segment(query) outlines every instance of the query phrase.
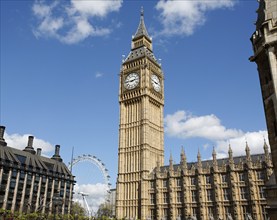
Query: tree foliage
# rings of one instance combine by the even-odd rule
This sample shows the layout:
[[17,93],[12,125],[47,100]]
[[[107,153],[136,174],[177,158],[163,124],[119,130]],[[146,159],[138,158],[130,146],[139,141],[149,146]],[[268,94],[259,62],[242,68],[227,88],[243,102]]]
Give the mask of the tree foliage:
[[105,204],[106,203],[100,205],[96,215],[97,215],[97,219],[110,219],[112,217],[113,213],[112,214],[112,209],[111,205]]
[[43,214],[38,212],[26,213],[22,213],[16,212],[12,213],[10,210],[0,209],[0,219],[3,220],[55,220],[87,220],[90,218],[84,214],[86,214],[86,213],[85,209],[78,203],[73,202],[72,210],[70,214],[64,214],[66,215],[59,214],[57,213],[56,215],[52,214],[46,215],[48,214]]
[[71,213],[72,216],[80,216],[85,217],[86,215],[86,210],[82,207],[80,203],[76,202],[72,202]]

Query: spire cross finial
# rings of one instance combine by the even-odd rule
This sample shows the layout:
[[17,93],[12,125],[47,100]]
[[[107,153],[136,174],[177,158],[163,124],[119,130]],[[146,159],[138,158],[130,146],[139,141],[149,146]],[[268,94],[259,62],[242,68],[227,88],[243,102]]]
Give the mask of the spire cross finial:
[[145,16],[144,15],[144,10],[142,5],[141,7],[141,17]]

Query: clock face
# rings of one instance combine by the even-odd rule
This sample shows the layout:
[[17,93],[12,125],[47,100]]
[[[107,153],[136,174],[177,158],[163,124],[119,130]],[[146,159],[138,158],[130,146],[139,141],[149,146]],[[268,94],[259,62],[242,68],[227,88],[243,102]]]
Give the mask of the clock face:
[[125,78],[124,85],[125,88],[131,90],[129,89],[133,89],[138,85],[139,81],[139,75],[136,73],[131,73]]
[[155,91],[159,92],[161,90],[161,86],[159,78],[158,79],[157,75],[153,74],[151,76],[151,82],[153,87]]

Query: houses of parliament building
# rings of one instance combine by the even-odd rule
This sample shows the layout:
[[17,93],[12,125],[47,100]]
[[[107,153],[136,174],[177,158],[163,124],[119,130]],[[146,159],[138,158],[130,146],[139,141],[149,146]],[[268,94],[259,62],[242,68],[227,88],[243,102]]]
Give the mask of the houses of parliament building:
[[[120,113],[119,128],[118,173],[116,187],[116,219],[165,220],[185,220],[189,219],[214,220],[220,219],[225,220],[254,220],[277,219],[277,87],[277,0],[259,0],[258,17],[255,31],[251,38],[254,53],[249,60],[257,64],[267,125],[270,147],[264,142],[262,154],[251,154],[249,145],[245,142],[245,156],[234,156],[230,145],[227,158],[219,159],[214,148],[211,159],[203,161],[199,151],[196,162],[188,162],[185,151],[180,151],[180,164],[174,164],[170,155],[169,165],[164,166],[164,124],[163,120],[164,102],[164,75],[160,64],[153,53],[152,40],[147,31],[144,21],[144,15],[142,9],[139,25],[133,39],[130,53],[122,63],[119,80],[119,101]],[[74,177],[70,171],[63,162],[59,154],[60,146],[56,146],[55,153],[50,159],[41,155],[41,149],[35,150],[33,146],[33,136],[29,137],[28,143],[24,150],[15,149],[7,145],[4,138],[5,127],[0,126],[0,208],[13,211],[51,213],[56,212],[64,214],[70,213],[73,194]]]
[[[141,14],[139,25],[135,34],[132,38],[131,50],[128,56],[123,60],[120,73],[119,92],[120,119],[119,124],[118,173],[116,191],[116,219],[139,219],[143,220],[150,219],[160,220],[191,219],[232,219],[236,220],[253,219],[268,219],[268,213],[274,210],[274,204],[277,200],[277,196],[272,195],[272,206],[269,207],[266,197],[267,183],[274,175],[274,171],[269,147],[264,141],[264,154],[252,155],[249,146],[245,143],[245,155],[238,157],[233,156],[232,147],[229,145],[228,157],[224,159],[217,159],[217,153],[213,151],[211,160],[202,161],[200,152],[198,152],[197,161],[188,163],[184,150],[180,151],[180,164],[173,164],[173,160],[170,156],[169,166],[164,166],[164,126],[163,121],[164,99],[164,77],[162,69],[153,52],[152,40],[147,31],[144,21],[143,10]],[[263,92],[268,92],[263,96],[265,104],[267,120],[271,150],[275,163],[277,159],[276,135],[277,131],[276,120],[277,104],[276,100],[277,82],[276,65],[276,43],[277,39],[276,34],[277,2],[272,0],[259,0],[258,19],[256,25],[258,34],[252,41],[255,54],[251,59],[257,62],[259,70],[265,68],[268,85],[264,85],[264,73],[260,72],[260,77]],[[264,47],[267,39],[273,40],[267,46],[272,53],[265,54],[259,46]],[[270,62],[274,64],[270,70]],[[260,67],[260,63],[268,65]],[[275,38],[271,38],[272,34]]]

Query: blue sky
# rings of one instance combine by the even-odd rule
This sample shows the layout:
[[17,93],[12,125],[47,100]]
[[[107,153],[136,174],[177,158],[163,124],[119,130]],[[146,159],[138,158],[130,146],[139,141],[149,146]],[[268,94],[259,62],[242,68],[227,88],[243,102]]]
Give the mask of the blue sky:
[[[214,146],[219,156],[225,156],[230,142],[236,155],[244,154],[245,140],[254,154],[262,152],[263,138],[267,139],[266,127],[256,65],[247,59],[253,54],[250,38],[255,29],[256,11],[258,4],[255,0],[247,1],[222,0],[202,1],[38,1],[5,1],[1,0],[1,89],[0,124],[6,126],[6,139],[9,145],[24,148],[27,143],[28,133],[36,136],[35,147],[43,147],[45,154],[52,156],[54,144],[61,144],[61,156],[67,164],[70,160],[73,145],[75,156],[86,154],[95,155],[103,161],[110,173],[112,185],[116,186],[119,109],[118,101],[119,73],[122,57],[129,54],[132,36],[136,31],[139,21],[141,5],[144,7],[144,17],[148,32],[152,36],[155,56],[161,60],[165,78],[165,163],[168,164],[169,155],[172,151],[174,161],[178,164],[181,146],[184,146],[189,161],[195,161],[199,148],[203,159],[210,158]],[[81,165],[74,170],[78,180],[83,184],[91,182],[82,171],[87,166]]]

